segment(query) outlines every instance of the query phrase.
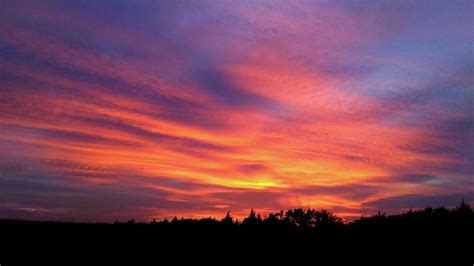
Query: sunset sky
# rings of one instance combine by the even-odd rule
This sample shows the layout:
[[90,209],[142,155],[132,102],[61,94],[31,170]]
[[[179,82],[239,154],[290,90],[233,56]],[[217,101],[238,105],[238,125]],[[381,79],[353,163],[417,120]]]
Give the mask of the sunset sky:
[[214,216],[220,218],[229,210],[236,217],[243,217],[252,208],[263,214],[296,207],[328,209],[348,219],[381,211],[395,213],[427,206],[454,206],[463,199],[474,204],[474,2],[469,0],[436,1],[289,1],[230,1],[224,0],[134,1],[124,0],[96,1],[36,1],[2,0],[0,6],[0,218],[16,218],[82,221],[148,220],[153,218]]

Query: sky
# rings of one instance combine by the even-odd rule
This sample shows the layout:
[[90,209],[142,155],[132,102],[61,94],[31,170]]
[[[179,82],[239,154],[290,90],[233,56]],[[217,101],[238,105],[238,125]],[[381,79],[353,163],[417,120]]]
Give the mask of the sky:
[[43,1],[3,0],[0,6],[0,218],[78,221],[148,220],[169,217],[222,217],[230,210],[234,217],[244,217],[252,207],[262,214],[295,208],[328,209],[348,220],[377,212],[399,213],[412,208],[458,205],[462,199],[474,204],[474,35],[473,2],[468,0],[366,1],[282,1],[172,0],[150,1],[106,0]]

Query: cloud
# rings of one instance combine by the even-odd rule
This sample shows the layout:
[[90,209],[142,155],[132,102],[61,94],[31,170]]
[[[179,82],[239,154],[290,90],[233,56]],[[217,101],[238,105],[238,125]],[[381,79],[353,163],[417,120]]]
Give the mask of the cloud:
[[0,33],[0,130],[1,215],[12,216],[100,220],[155,217],[221,215],[227,207],[242,216],[252,207],[264,212],[295,207],[330,208],[352,217],[383,207],[401,210],[413,205],[441,203],[451,204],[457,196],[470,195],[473,173],[473,112],[471,40],[469,1],[425,1],[392,3],[350,2],[195,2],[191,3],[138,1],[131,4],[127,1],[64,1],[58,2],[8,1],[0,7],[0,23],[5,27]]
[[265,165],[261,164],[243,164],[238,167],[240,171],[244,172],[246,174],[253,174],[261,172],[264,172],[266,169]]

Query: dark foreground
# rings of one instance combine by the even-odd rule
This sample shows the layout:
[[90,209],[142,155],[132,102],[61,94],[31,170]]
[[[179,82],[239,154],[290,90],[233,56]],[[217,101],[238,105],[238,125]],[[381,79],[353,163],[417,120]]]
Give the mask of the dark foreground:
[[[34,258],[39,261],[60,256],[79,259],[95,255],[108,256],[115,258],[134,256],[141,258],[149,256],[162,258],[173,255],[179,261],[192,259],[195,254],[206,257],[224,256],[231,259],[242,255],[257,255],[270,258],[289,256],[308,257],[319,255],[338,260],[349,254],[357,254],[367,258],[384,255],[393,259],[400,255],[405,257],[414,255],[431,259],[458,259],[472,265],[474,256],[474,212],[467,204],[463,203],[455,209],[431,208],[388,216],[379,213],[370,217],[365,217],[350,223],[343,223],[341,219],[325,211],[305,210],[299,209],[273,214],[263,218],[253,212],[241,222],[236,222],[229,214],[223,219],[204,218],[199,220],[189,219],[177,219],[146,223],[137,223],[132,221],[125,223],[103,224],[24,221],[20,220],[0,220],[1,251],[0,258],[15,261]],[[1,265],[10,265],[0,261]]]

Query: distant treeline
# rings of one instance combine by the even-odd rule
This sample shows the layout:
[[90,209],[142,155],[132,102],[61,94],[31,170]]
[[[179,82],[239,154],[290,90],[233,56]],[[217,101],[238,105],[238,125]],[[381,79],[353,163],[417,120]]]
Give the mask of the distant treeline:
[[78,246],[101,250],[102,247],[113,247],[118,252],[136,250],[156,251],[156,246],[165,246],[161,251],[171,248],[177,248],[185,250],[200,248],[207,248],[231,251],[236,248],[283,250],[308,250],[320,252],[355,249],[376,251],[380,252],[395,247],[409,252],[423,249],[440,255],[454,249],[469,257],[474,239],[474,210],[463,201],[459,206],[451,209],[443,207],[409,211],[398,215],[386,215],[382,212],[347,223],[339,217],[326,210],[296,209],[270,214],[263,217],[252,210],[248,216],[241,221],[234,220],[229,212],[223,219],[208,218],[194,219],[178,218],[147,222],[116,222],[112,224],[94,223],[43,222],[19,220],[0,220],[0,235],[3,244],[7,243],[12,252],[20,250],[73,250]]
[[[444,207],[439,207],[435,208],[429,207],[419,210],[411,210],[402,214],[392,215],[387,215],[380,211],[373,215],[365,217],[363,216],[351,222],[347,223],[340,217],[327,210],[304,209],[300,208],[289,210],[285,212],[271,213],[263,217],[251,209],[249,215],[241,221],[233,218],[230,211],[221,220],[214,217],[205,217],[198,219],[193,218],[175,217],[173,219],[153,220],[149,222],[137,222],[133,219],[125,222],[121,222],[117,221],[112,224],[116,227],[134,226],[173,227],[202,226],[233,228],[272,227],[291,228],[297,230],[311,230],[309,231],[351,228],[389,226],[393,226],[399,224],[404,226],[408,225],[415,226],[422,225],[426,226],[433,225],[448,225],[452,223],[461,224],[472,222],[474,217],[474,212],[470,205],[462,201],[459,206],[451,209]],[[50,221],[38,221],[22,220],[0,219],[0,226],[4,227],[17,225],[26,226],[30,225],[59,226],[87,226],[96,225],[98,226],[113,225],[105,223],[85,223]]]

